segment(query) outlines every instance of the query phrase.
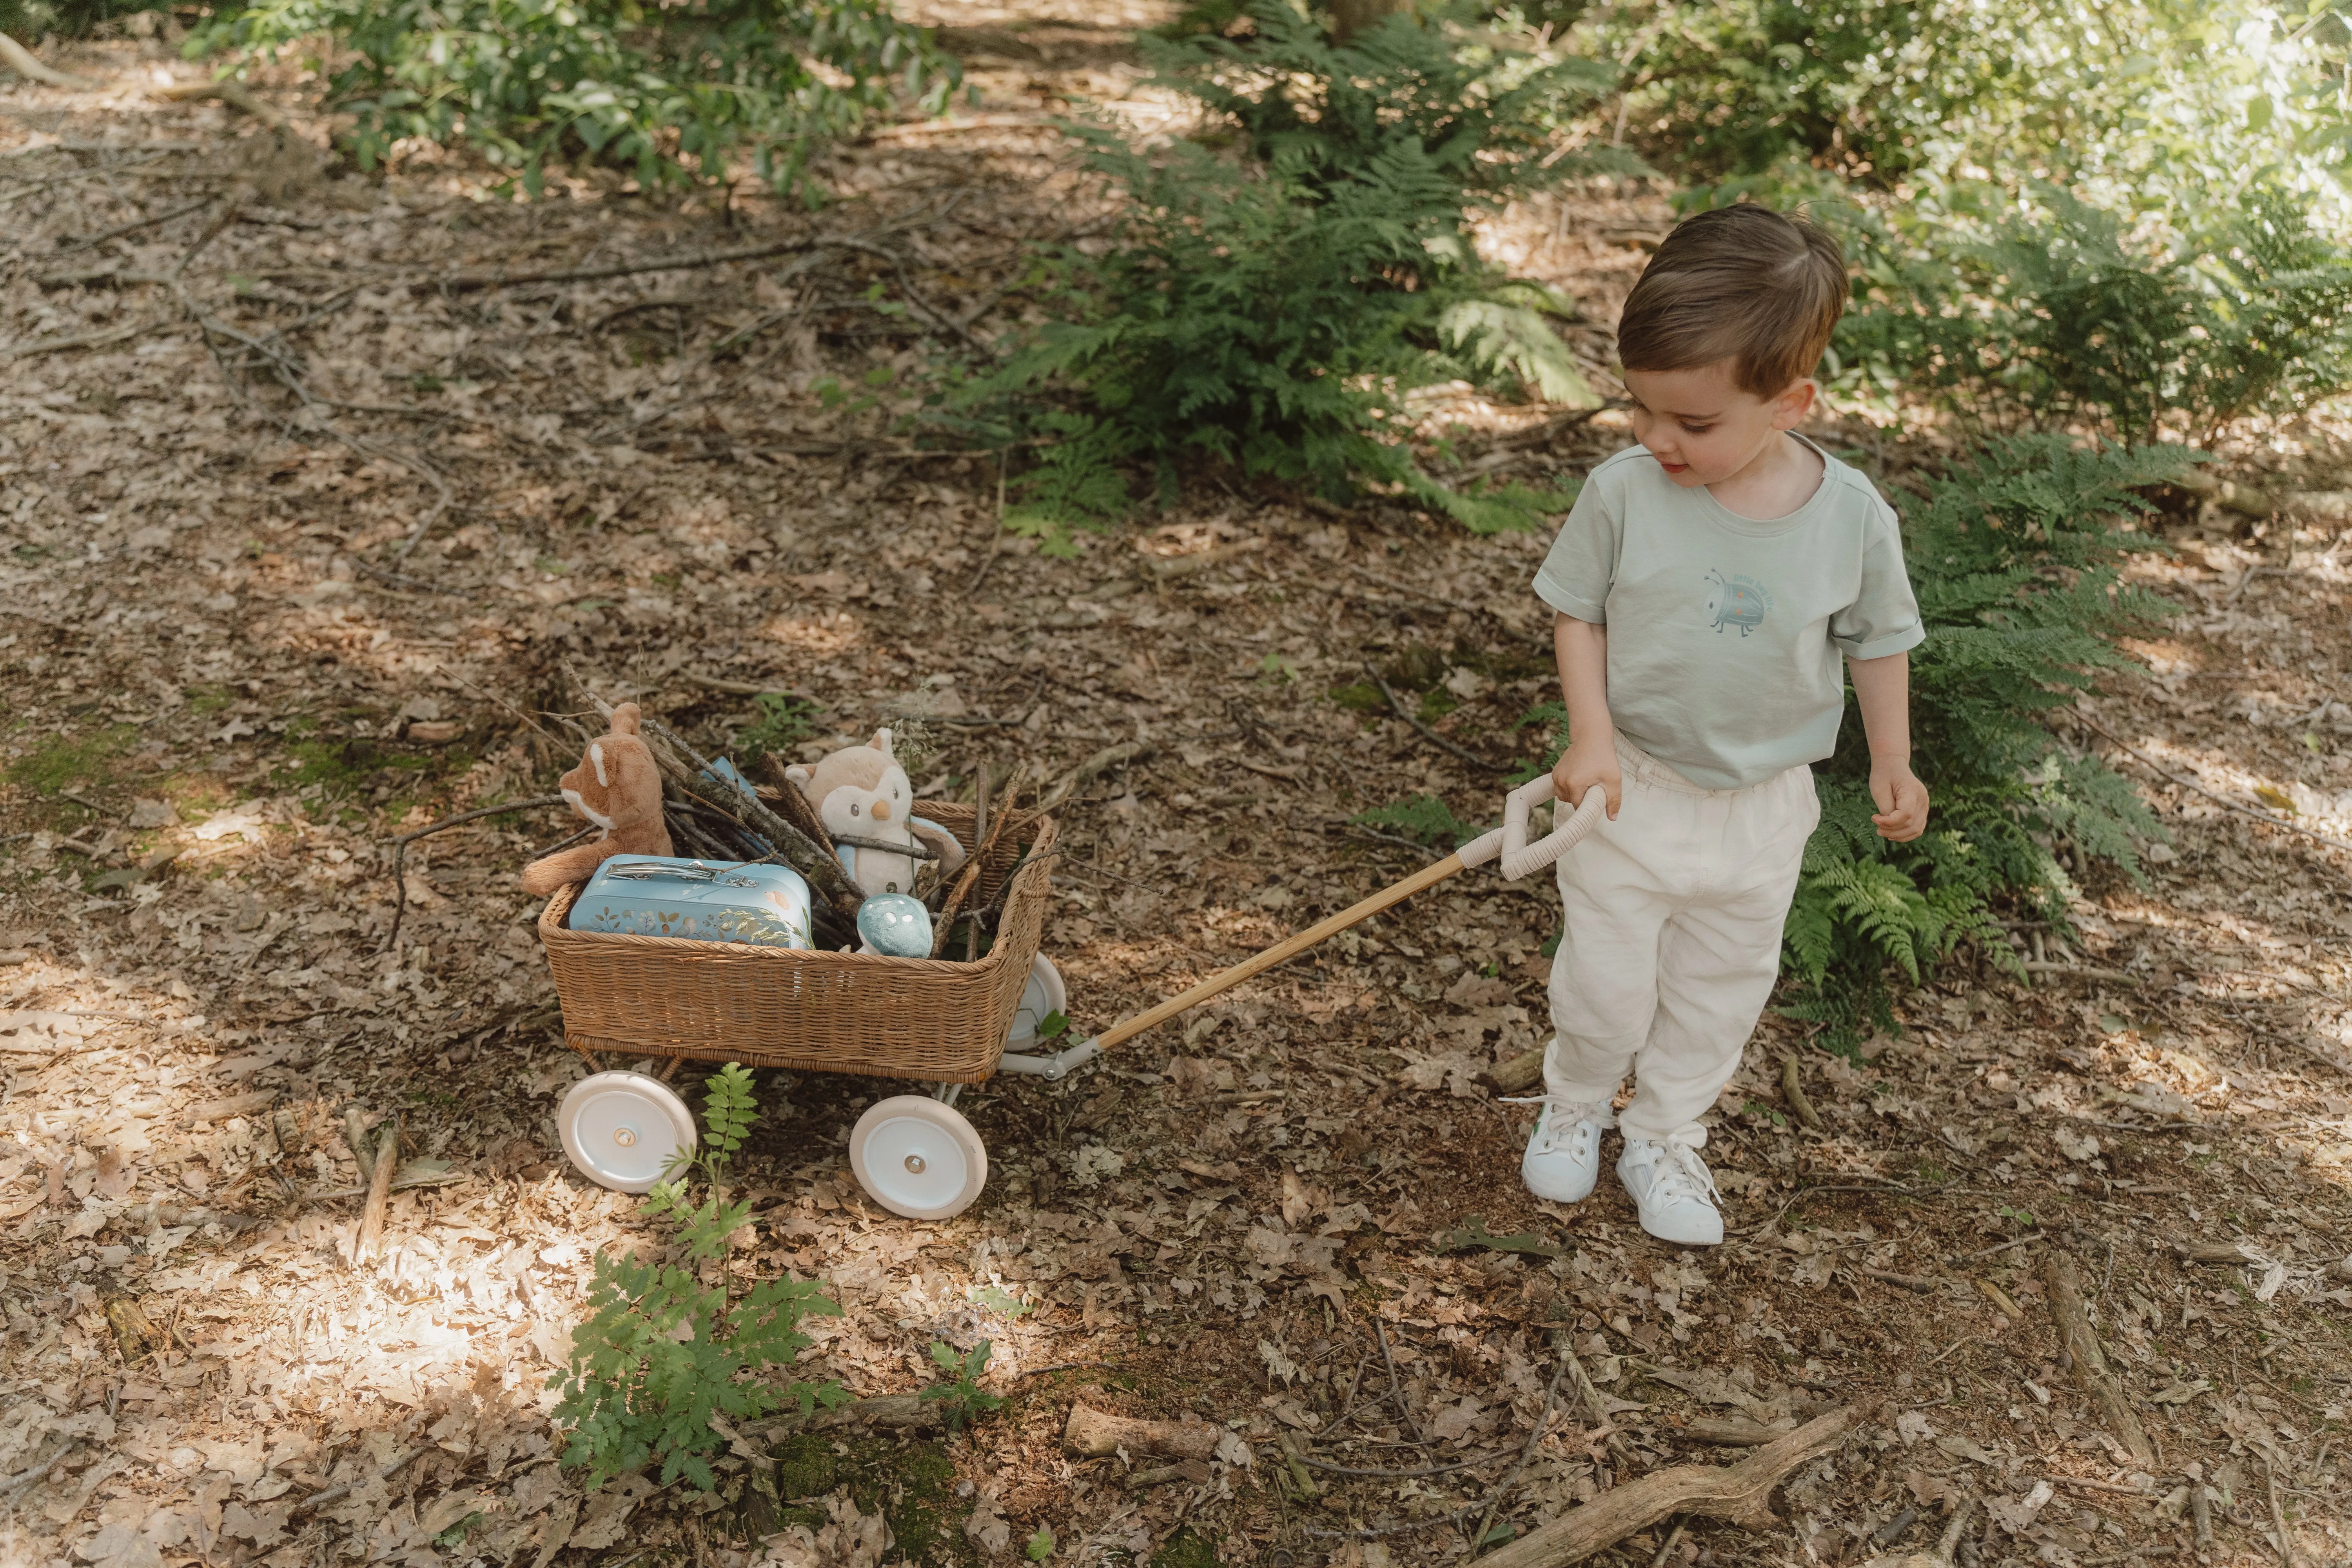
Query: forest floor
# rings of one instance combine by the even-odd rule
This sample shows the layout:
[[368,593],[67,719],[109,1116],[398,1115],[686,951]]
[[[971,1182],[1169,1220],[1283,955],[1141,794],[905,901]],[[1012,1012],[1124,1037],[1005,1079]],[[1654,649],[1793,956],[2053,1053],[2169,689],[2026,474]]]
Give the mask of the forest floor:
[[[1852,1064],[1769,1016],[1714,1121],[1731,1240],[1683,1253],[1646,1238],[1613,1183],[1573,1210],[1530,1201],[1516,1177],[1528,1116],[1475,1078],[1539,1039],[1553,891],[1467,875],[1059,1084],[998,1079],[962,1098],[994,1162],[982,1200],[950,1223],[904,1221],[865,1202],[845,1166],[848,1126],[891,1082],[763,1072],[764,1120],[741,1163],[760,1209],[729,1270],[827,1279],[844,1306],[795,1370],[867,1396],[929,1385],[932,1342],[988,1341],[1002,1411],[957,1434],[749,1431],[716,1499],[628,1475],[592,1492],[560,1464],[549,1389],[599,1248],[646,1243],[647,1224],[563,1162],[551,1113],[584,1065],[562,1046],[519,866],[570,828],[549,811],[419,840],[394,950],[390,836],[478,805],[544,793],[572,758],[536,727],[596,690],[635,699],[716,750],[758,720],[746,693],[791,690],[820,704],[810,753],[894,722],[930,790],[957,794],[984,764],[1057,776],[1115,744],[1141,748],[1067,800],[1046,936],[1083,1033],[1150,1003],[1416,868],[1425,857],[1348,819],[1419,794],[1486,822],[1551,689],[1532,535],[1479,539],[1398,509],[1307,507],[1197,476],[1176,509],[1058,562],[1002,534],[992,460],[919,450],[894,429],[940,361],[1017,322],[1026,248],[1104,224],[1043,121],[1078,97],[1153,122],[1127,40],[1155,11],[931,4],[984,94],[963,125],[889,130],[832,158],[833,207],[646,197],[593,175],[529,205],[488,198],[478,167],[415,156],[388,179],[329,167],[302,81],[274,85],[293,132],[215,105],[0,83],[0,1562],[874,1563],[886,1517],[895,1556],[1370,1565],[1463,1557],[1483,1516],[1523,1532],[1662,1467],[1738,1458],[1709,1436],[1862,1406],[1855,1435],[1792,1478],[1769,1530],[1700,1519],[1625,1541],[1620,1563],[1851,1563],[1935,1535],[1972,1498],[1961,1561],[2339,1563],[2352,1557],[2344,1431],[2352,1389],[2351,647],[2343,520],[2175,527],[2176,552],[2137,570],[2178,615],[2068,731],[2141,784],[2173,841],[2144,887],[2090,868],[2072,951],[2021,930],[2041,964],[2031,989],[1961,963],[1900,1000],[1905,1028]],[[1667,212],[1653,188],[1583,186],[1509,214],[1487,237],[1498,256],[1580,300],[1590,358]],[[1570,477],[1630,439],[1619,417],[1490,405],[1464,393],[1428,410],[1488,472]],[[1238,1437],[1205,1466],[1075,1457],[1059,1441],[1074,1402],[1138,1416],[1205,1415]],[[2061,1349],[2047,1281],[2069,1260],[2155,1462],[2132,1459]],[[351,1265],[360,1180],[341,1127],[398,1115],[409,1159],[377,1259]],[[2341,492],[2342,432],[2305,423],[2223,455],[2241,481]],[[161,41],[116,40],[61,57],[95,75],[185,75]],[[1930,450],[1853,426],[1822,432],[1892,489]],[[876,245],[571,279],[559,274],[843,236]],[[1369,662],[1447,743],[1385,711]],[[744,1489],[774,1452],[783,1517]],[[1561,1343],[1597,1385],[1554,1397]],[[1817,1115],[1806,1128],[1782,1086],[1786,1058]]]

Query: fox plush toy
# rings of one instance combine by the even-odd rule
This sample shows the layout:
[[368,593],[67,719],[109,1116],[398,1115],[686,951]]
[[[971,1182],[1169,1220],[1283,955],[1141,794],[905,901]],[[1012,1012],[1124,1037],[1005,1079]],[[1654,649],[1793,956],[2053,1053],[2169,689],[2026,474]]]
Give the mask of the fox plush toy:
[[939,858],[941,876],[950,876],[963,864],[967,854],[954,836],[938,824],[910,815],[913,794],[907,773],[893,757],[891,731],[883,728],[866,744],[835,751],[811,766],[788,767],[785,776],[814,807],[850,879],[866,895],[911,892],[919,862],[911,852],[919,841]]
[[640,734],[641,712],[635,703],[622,703],[612,711],[610,732],[591,742],[582,763],[560,780],[562,795],[580,815],[603,831],[598,838],[531,862],[520,874],[525,892],[542,897],[567,884],[586,879],[606,858],[625,854],[670,857],[674,848],[662,815],[662,788],[657,764]]

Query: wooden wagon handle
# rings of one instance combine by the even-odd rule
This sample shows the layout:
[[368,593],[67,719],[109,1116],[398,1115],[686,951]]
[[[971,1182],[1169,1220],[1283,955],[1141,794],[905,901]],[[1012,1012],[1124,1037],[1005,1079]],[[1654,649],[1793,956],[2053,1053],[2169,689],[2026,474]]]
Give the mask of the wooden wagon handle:
[[1550,866],[1598,826],[1603,816],[1602,792],[1590,789],[1577,810],[1550,834],[1532,845],[1527,839],[1530,810],[1553,795],[1550,776],[1545,773],[1513,792],[1507,804],[1505,826],[1471,841],[1448,857],[1266,950],[1139,1014],[1119,1022],[1095,1037],[1049,1056],[1005,1055],[999,1065],[1004,1070],[1057,1079],[1108,1049],[1168,1021],[1469,868],[1498,860],[1503,876],[1513,880]]

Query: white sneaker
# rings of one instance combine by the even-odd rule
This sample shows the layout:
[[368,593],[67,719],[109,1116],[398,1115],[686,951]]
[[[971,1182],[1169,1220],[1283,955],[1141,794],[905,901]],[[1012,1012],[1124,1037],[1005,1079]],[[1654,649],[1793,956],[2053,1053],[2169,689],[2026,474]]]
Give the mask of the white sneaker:
[[1546,1096],[1511,1101],[1515,1103],[1538,1103],[1543,1107],[1522,1157],[1522,1178],[1527,1188],[1538,1198],[1564,1203],[1580,1202],[1592,1193],[1597,1182],[1601,1134],[1614,1125],[1613,1115],[1607,1102],[1583,1103]]
[[1643,1229],[1662,1240],[1686,1246],[1714,1246],[1724,1240],[1723,1222],[1714,1202],[1717,1191],[1712,1175],[1697,1151],[1685,1144],[1628,1138],[1616,1172],[1636,1205]]

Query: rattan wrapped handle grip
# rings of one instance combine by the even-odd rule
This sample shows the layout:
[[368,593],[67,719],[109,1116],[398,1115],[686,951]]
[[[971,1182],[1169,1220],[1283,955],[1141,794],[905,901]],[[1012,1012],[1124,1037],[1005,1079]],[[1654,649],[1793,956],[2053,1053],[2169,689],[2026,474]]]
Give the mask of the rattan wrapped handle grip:
[[1516,880],[1551,866],[1591,833],[1605,817],[1605,794],[1597,787],[1588,788],[1579,807],[1549,834],[1531,844],[1528,842],[1528,822],[1533,806],[1556,798],[1552,777],[1547,773],[1511,792],[1507,799],[1504,826],[1464,846],[1456,854],[1464,866],[1475,866],[1499,859],[1499,871],[1507,879]]

